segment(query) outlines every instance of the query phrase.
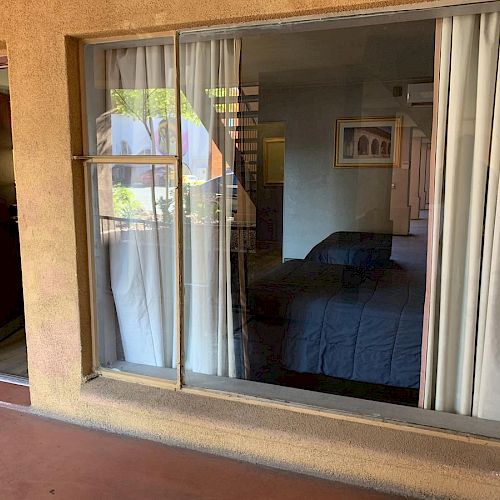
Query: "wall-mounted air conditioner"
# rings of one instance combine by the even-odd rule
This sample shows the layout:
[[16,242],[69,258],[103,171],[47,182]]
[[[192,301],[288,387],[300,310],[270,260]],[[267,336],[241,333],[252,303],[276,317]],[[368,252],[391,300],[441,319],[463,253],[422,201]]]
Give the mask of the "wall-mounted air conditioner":
[[410,106],[431,106],[433,102],[433,82],[426,83],[408,84],[407,91],[407,104]]

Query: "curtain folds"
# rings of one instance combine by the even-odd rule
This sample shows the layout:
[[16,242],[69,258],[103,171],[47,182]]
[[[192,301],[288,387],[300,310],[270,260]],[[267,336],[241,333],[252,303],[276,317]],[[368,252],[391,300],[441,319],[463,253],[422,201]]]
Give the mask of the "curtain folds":
[[[106,257],[117,325],[112,329],[108,318],[108,329],[116,332],[114,360],[112,345],[106,345],[105,359],[111,362],[122,356],[125,361],[143,365],[174,368],[176,363],[175,346],[175,301],[176,287],[175,264],[175,230],[173,214],[161,209],[173,206],[173,195],[168,185],[172,166],[160,165],[129,166],[125,165],[104,166],[97,167],[97,183],[99,191],[99,207],[102,245],[109,251]],[[103,125],[98,131],[99,154],[146,154],[169,153],[161,150],[163,131],[170,129],[175,130],[175,102],[171,100],[175,93],[175,78],[173,45],[159,46],[141,46],[124,49],[109,49],[105,51],[106,111],[100,118]]]
[[[500,410],[490,411],[492,406],[500,408],[500,393],[485,389],[484,381],[500,386],[500,351],[494,349],[500,336],[491,325],[498,320],[498,281],[495,257],[495,240],[500,220],[496,216],[498,192],[498,138],[500,131],[498,120],[498,70],[500,22],[499,13],[461,16],[443,20],[440,71],[440,86],[436,156],[436,183],[434,207],[440,215],[441,199],[444,198],[442,217],[436,215],[433,228],[434,262],[431,283],[432,288],[424,407],[467,415],[475,414],[487,418],[500,418]],[[437,247],[441,235],[441,255]]]
[[[228,130],[235,124],[235,114],[239,85],[241,41],[228,39],[186,43],[180,45],[180,67],[182,96],[182,134],[184,173],[184,223],[186,368],[194,372],[212,375],[235,377],[237,373],[234,335],[230,244],[234,191],[235,138]],[[172,197],[168,187],[168,174],[160,174],[157,182],[158,166],[150,165],[151,189],[143,188],[132,167],[124,195],[141,205],[136,215],[120,220],[119,225],[106,230],[101,237],[108,252],[110,281],[117,318],[119,342],[125,361],[159,367],[175,367],[175,238],[172,212],[162,211],[160,203]],[[176,143],[174,103],[175,72],[173,46],[164,45],[105,50],[106,111],[98,120],[98,154],[176,154],[169,145]],[[113,180],[109,169],[101,168],[98,174],[101,201],[125,186]],[[109,209],[116,218],[116,207]],[[112,207],[112,199],[106,202]]]
[[[483,258],[479,299],[480,303],[478,322],[478,333],[473,406],[472,415],[481,417],[500,420],[500,293],[500,63],[497,69],[494,114],[490,150],[490,165],[488,176],[487,194],[484,227]],[[498,42],[498,24],[494,34]]]
[[203,140],[192,128],[185,127],[187,137],[185,141],[189,146],[196,141],[204,140],[209,153],[205,167],[195,169],[194,164],[186,164],[187,174],[196,178],[196,184],[188,186],[186,197],[189,208],[184,237],[186,298],[186,369],[199,373],[231,377],[236,377],[235,347],[231,285],[231,258],[230,251],[235,152],[235,139],[229,132],[230,125],[234,123],[235,97],[239,88],[239,79],[241,48],[241,40],[226,39],[186,43],[182,43],[180,49],[181,90],[208,133]]

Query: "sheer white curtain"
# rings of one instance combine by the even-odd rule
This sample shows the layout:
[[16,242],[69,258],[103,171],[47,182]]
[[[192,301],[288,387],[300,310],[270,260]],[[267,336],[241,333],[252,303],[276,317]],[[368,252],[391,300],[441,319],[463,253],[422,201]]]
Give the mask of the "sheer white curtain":
[[[435,217],[433,231],[433,265],[430,320],[424,407],[500,420],[500,317],[499,240],[500,224],[499,193],[500,89],[498,81],[500,14],[489,14],[461,16],[443,20],[436,157],[435,209],[438,215],[444,198],[442,216]],[[441,235],[441,253],[438,244]]]
[[186,129],[186,139],[182,141],[191,147],[195,141],[206,140],[209,153],[205,168],[191,169],[189,164],[186,172],[197,181],[186,189],[187,220],[184,233],[186,300],[186,369],[205,374],[236,377],[235,352],[231,289],[231,261],[230,256],[232,191],[235,155],[235,141],[228,128],[236,124],[234,113],[239,80],[241,41],[232,39],[185,43],[181,43],[181,88],[189,104],[197,114],[207,132],[203,139],[190,128]]
[[[99,210],[102,246],[107,250],[107,255],[101,254],[96,265],[109,268],[109,282],[116,312],[117,328],[112,329],[108,318],[107,352],[103,354],[109,362],[121,357],[118,349],[112,344],[118,340],[125,361],[157,367],[175,367],[175,239],[173,214],[165,210],[173,196],[168,187],[169,167],[157,165],[135,166],[114,165],[112,174],[110,165],[97,166],[97,181],[99,192]],[[106,111],[99,119],[107,123],[98,129],[99,154],[136,154],[168,152],[161,151],[162,143],[160,124],[176,120],[165,89],[171,89],[170,96],[174,95],[173,45],[122,48],[105,51]],[[175,123],[164,128],[175,130]],[[110,335],[114,329],[118,338]]]

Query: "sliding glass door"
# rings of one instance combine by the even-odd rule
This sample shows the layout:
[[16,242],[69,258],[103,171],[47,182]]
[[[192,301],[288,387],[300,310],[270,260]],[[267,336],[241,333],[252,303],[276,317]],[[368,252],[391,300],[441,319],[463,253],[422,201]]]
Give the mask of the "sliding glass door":
[[498,178],[496,96],[499,38],[498,13],[439,20],[429,19],[382,24],[366,21],[339,28],[301,22],[286,30],[268,26],[253,30],[189,33],[163,38],[89,45],[85,49],[88,146],[87,168],[96,340],[96,369],[161,379],[175,384],[240,392],[251,386],[254,393],[269,385],[418,406],[447,411],[496,418],[498,378],[497,303]]

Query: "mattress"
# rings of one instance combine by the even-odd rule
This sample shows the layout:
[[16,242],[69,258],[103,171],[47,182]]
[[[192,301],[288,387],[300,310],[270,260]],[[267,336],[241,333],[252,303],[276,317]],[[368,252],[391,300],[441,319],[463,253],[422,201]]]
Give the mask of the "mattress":
[[283,264],[266,277],[250,287],[249,294],[251,317],[248,330],[250,360],[253,378],[262,380],[279,365],[298,372],[320,374],[346,379],[415,389],[419,387],[421,340],[425,288],[411,281],[405,272],[397,269],[377,270],[360,279],[351,267],[300,260],[291,260]]

